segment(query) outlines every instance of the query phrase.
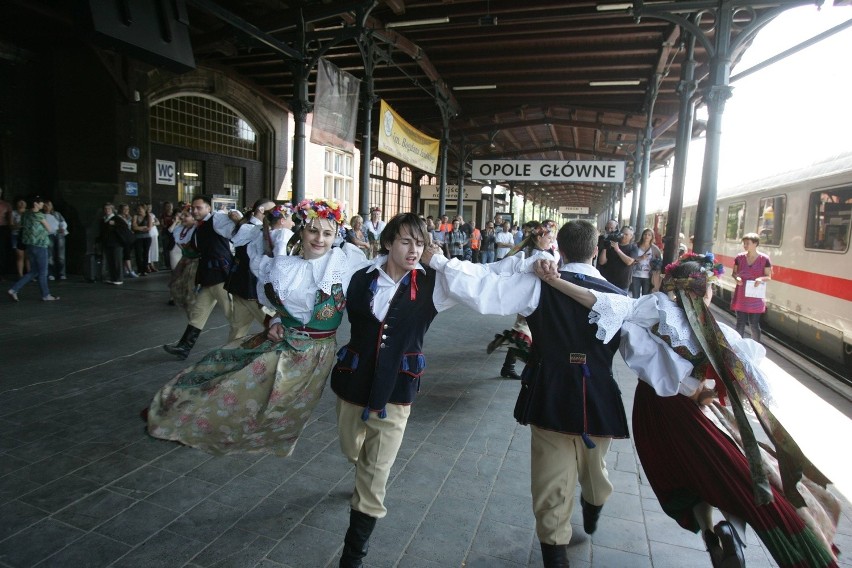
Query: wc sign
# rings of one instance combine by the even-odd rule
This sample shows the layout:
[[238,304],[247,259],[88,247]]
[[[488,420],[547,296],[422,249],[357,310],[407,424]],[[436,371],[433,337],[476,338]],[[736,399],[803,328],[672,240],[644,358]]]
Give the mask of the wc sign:
[[174,161],[156,160],[156,183],[163,185],[176,185],[176,166]]

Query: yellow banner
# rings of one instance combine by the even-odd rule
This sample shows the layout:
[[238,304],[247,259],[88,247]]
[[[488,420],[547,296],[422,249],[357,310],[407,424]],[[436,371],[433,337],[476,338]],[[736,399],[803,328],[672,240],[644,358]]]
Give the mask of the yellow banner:
[[429,173],[436,173],[438,162],[440,141],[426,135],[415,129],[391,108],[383,99],[380,107],[381,115],[379,127],[378,150],[395,157],[408,164]]

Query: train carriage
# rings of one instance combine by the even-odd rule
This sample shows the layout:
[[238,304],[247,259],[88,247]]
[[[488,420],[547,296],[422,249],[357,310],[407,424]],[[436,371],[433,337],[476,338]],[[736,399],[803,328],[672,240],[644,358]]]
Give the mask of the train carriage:
[[[852,367],[852,264],[849,251],[850,223],[852,216],[852,153],[836,156],[811,166],[720,191],[717,201],[713,251],[726,268],[726,274],[722,276],[718,296],[722,303],[729,304],[734,288],[734,281],[731,275],[734,259],[742,250],[742,235],[752,232],[760,234],[760,250],[770,257],[772,264],[772,279],[767,288],[765,323],[772,329],[846,366],[847,374]],[[684,234],[690,235],[694,226],[696,204],[684,208],[682,225]],[[660,213],[648,217],[647,226],[660,225]]]

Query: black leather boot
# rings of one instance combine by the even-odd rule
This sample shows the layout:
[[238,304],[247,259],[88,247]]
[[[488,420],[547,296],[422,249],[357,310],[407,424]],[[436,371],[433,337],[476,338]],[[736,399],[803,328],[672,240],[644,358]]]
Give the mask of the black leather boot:
[[603,505],[597,506],[591,504],[587,502],[581,497],[581,502],[584,532],[590,535],[596,531],[598,522]]
[[719,568],[744,568],[745,564],[744,553],[742,549],[742,543],[733,526],[728,521],[721,521],[714,527],[714,533],[718,536],[722,550],[722,554],[719,563]]
[[163,345],[164,350],[169,353],[175,355],[181,359],[186,359],[188,355],[194,346],[200,334],[201,330],[188,324],[182,337],[178,343],[174,345]]
[[520,377],[515,370],[516,355],[514,349],[510,348],[508,351],[500,372],[501,377],[515,379],[520,379]]
[[568,545],[553,545],[542,543],[540,543],[544,568],[570,568],[568,556]]
[[366,555],[368,551],[368,542],[376,523],[377,519],[359,511],[350,508],[350,523],[344,539],[344,546],[342,555],[339,564],[339,568],[362,568],[362,560]]

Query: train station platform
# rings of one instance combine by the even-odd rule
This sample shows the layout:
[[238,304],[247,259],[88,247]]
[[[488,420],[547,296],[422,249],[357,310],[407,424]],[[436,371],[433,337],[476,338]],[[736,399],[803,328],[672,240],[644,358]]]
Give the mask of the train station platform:
[[[60,302],[42,303],[34,283],[24,288],[16,305],[3,297],[0,344],[0,567],[117,567],[320,568],[337,565],[347,522],[354,473],[337,446],[333,393],[328,388],[291,458],[245,455],[215,457],[190,448],[148,437],[138,414],[159,387],[187,364],[162,352],[161,344],[178,340],[186,323],[181,309],[166,305],[168,274],[163,272],[113,287],[74,280],[50,284]],[[498,377],[504,353],[486,354],[485,346],[493,334],[511,325],[513,318],[479,315],[460,307],[438,315],[426,338],[427,370],[389,486],[387,517],[378,523],[365,564],[370,567],[441,568],[454,567],[510,568],[542,565],[531,508],[529,470],[530,432],[511,417],[520,382]],[[569,557],[574,568],[683,568],[711,566],[700,537],[683,530],[663,512],[645,479],[631,439],[614,441],[607,461],[616,492],[604,507],[598,530],[592,537],[584,534],[578,505]],[[841,468],[849,474],[850,399],[840,392],[828,405],[804,387],[791,394],[821,430],[816,442],[822,454],[841,458]],[[188,362],[226,341],[227,324],[216,310]],[[852,566],[852,508],[845,498],[837,540],[843,566]],[[745,548],[748,568],[776,566],[751,530]],[[636,379],[618,356],[614,368],[630,415]],[[340,345],[348,338],[348,323],[338,332]]]

